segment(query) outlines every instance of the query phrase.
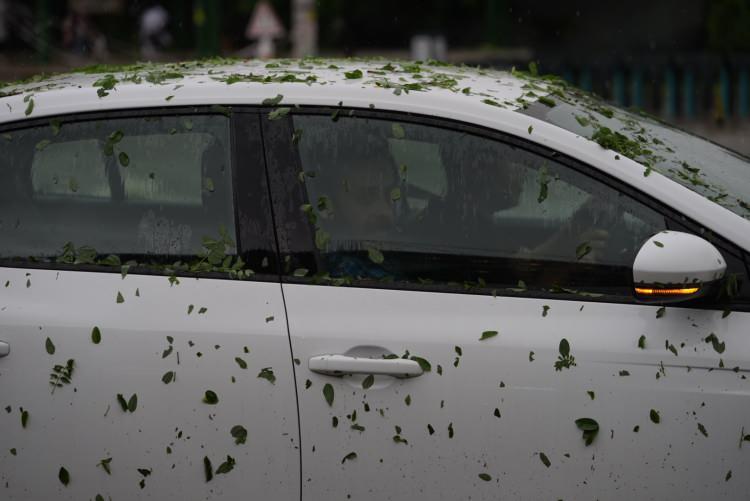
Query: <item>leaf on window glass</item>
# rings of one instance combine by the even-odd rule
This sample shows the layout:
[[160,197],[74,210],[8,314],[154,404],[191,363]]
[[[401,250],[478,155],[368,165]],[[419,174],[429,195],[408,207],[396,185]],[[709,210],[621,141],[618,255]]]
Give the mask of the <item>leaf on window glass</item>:
[[74,193],[78,191],[79,187],[79,185],[75,178],[71,177],[69,180],[68,186],[70,190]]
[[484,331],[481,335],[479,339],[481,341],[492,338],[498,335],[498,331]]
[[298,268],[293,271],[293,276],[298,278],[305,277],[309,272],[309,270],[305,268]]
[[292,136],[292,143],[293,145],[297,145],[301,139],[303,134],[303,130],[301,129],[295,129]]
[[276,380],[276,377],[272,369],[273,368],[268,367],[267,368],[263,368],[257,376],[259,378],[265,379],[271,383],[272,384],[274,384]]
[[286,107],[280,107],[268,113],[268,119],[274,121],[279,120],[288,115],[292,108]]
[[271,98],[267,98],[263,100],[261,104],[264,106],[275,106],[279,105],[283,98],[283,94],[277,94],[275,97]]
[[45,149],[50,143],[51,145],[51,141],[47,139],[45,139],[38,142],[35,147],[37,151],[41,151]]
[[660,423],[660,413],[654,409],[651,409],[649,415],[650,419],[653,423],[658,424]]
[[242,369],[247,369],[248,366],[245,360],[239,357],[235,357],[235,360],[238,366]]
[[129,166],[130,160],[128,155],[124,152],[120,152],[118,155],[118,160],[121,166],[125,167]]
[[330,234],[325,231],[321,229],[317,229],[315,233],[315,244],[317,249],[321,250],[325,250],[330,240]]
[[590,242],[583,242],[576,247],[576,256],[577,260],[580,260],[591,252],[592,249],[589,243]]
[[91,338],[92,342],[95,344],[99,344],[101,341],[101,333],[100,329],[96,326],[92,329]]
[[542,463],[548,468],[551,466],[551,462],[550,461],[544,452],[539,452],[539,457]]
[[395,202],[401,199],[401,191],[399,187],[394,187],[390,192],[390,199]]
[[539,193],[537,199],[538,203],[542,203],[547,199],[548,195],[548,187],[550,180],[547,169],[546,167],[542,167],[539,171]]
[[391,129],[392,127],[392,134],[395,139],[404,139],[405,137],[405,131],[403,127],[399,124],[397,123],[393,123]]
[[60,467],[58,474],[59,481],[65,486],[67,487],[70,481],[70,475],[66,468],[62,467]]
[[332,406],[334,399],[334,390],[331,384],[327,383],[326,383],[322,391],[326,402],[327,402],[329,406]]
[[185,119],[182,123],[183,128],[187,130],[187,131],[191,131],[193,128],[193,122],[189,119]]
[[204,187],[207,191],[211,192],[215,192],[215,187],[213,179],[209,177],[205,177],[207,178],[204,178]]
[[384,256],[380,250],[370,247],[366,249],[368,253],[368,258],[374,263],[378,264],[382,264],[384,261]]
[[54,344],[49,337],[47,337],[45,343],[45,348],[48,354],[52,355],[55,353],[55,349],[56,349]]
[[362,382],[362,388],[365,389],[369,389],[374,383],[374,376],[371,374],[364,378]]
[[203,399],[202,398],[203,403],[210,404],[208,405],[213,405],[217,404],[219,400],[218,396],[214,391],[210,390],[206,390]]
[[248,433],[246,429],[241,425],[236,425],[231,428],[230,432],[231,436],[235,439],[235,444],[239,445],[244,443],[245,445]]
[[481,473],[477,476],[482,480],[488,482],[492,480],[492,478],[489,474],[485,473]]

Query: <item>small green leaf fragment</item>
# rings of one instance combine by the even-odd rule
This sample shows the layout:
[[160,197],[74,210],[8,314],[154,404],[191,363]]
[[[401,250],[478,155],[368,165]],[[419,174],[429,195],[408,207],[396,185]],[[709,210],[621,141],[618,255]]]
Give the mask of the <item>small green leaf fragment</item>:
[[664,246],[664,244],[658,241],[656,241],[654,240],[653,242],[655,246],[660,247],[658,248],[663,248]]
[[264,106],[278,106],[282,100],[283,99],[283,95],[278,93],[275,97],[271,98],[267,98],[263,100],[261,104]]
[[211,405],[215,405],[217,404],[219,400],[218,396],[214,391],[210,390],[206,390],[202,401],[207,404]]
[[175,380],[175,372],[173,371],[167,371],[162,377],[162,381],[164,384],[168,384]]
[[539,452],[539,457],[542,463],[548,468],[551,466],[551,462],[550,461],[544,452]]
[[590,390],[586,392],[592,401],[593,400],[595,399],[595,392]]
[[404,127],[397,123],[393,123],[391,129],[392,127],[392,134],[395,139],[404,139],[405,137],[405,132]]
[[49,337],[47,337],[45,343],[45,347],[48,354],[52,355],[54,354],[56,349],[54,344]]
[[357,79],[362,78],[363,74],[362,70],[356,69],[351,71],[343,73],[345,74],[346,79]]
[[271,384],[275,384],[276,378],[276,377],[271,367],[267,367],[262,369],[261,370],[257,376],[259,378],[265,379],[271,383]]
[[357,458],[357,454],[354,452],[350,452],[344,456],[341,462],[341,464],[343,464],[347,461],[349,461],[353,460]]
[[665,306],[661,306],[663,307],[658,308],[656,312],[656,319],[661,318],[665,315],[666,311],[666,307]]
[[124,413],[128,411],[128,404],[123,395],[121,394],[117,394],[117,400],[121,407]]
[[248,433],[246,428],[241,425],[234,425],[230,430],[230,434],[235,440],[235,444],[239,445],[244,443],[245,445]]
[[133,394],[128,401],[127,404],[128,411],[132,413],[136,410],[138,401],[137,394]]
[[67,487],[70,482],[70,475],[66,468],[64,467],[60,467],[58,475],[59,480],[63,485]]
[[483,341],[494,337],[498,335],[498,331],[484,331],[481,335],[479,339],[481,341]]
[[384,261],[384,256],[382,252],[379,250],[371,247],[367,249],[368,255],[368,257],[373,263],[378,264],[382,264]]
[[101,332],[99,328],[100,327],[95,326],[92,330],[91,337],[92,343],[97,344],[101,343]]
[[330,383],[326,383],[322,391],[326,402],[327,402],[329,406],[332,406],[334,399],[334,390],[331,384]]
[[203,461],[205,478],[206,482],[210,482],[213,478],[213,468],[210,459],[206,456],[204,456]]
[[660,423],[660,413],[654,409],[651,409],[649,415],[650,419],[653,423],[658,424]]
[[235,361],[240,368],[243,369],[247,369],[248,366],[245,360],[239,357],[235,357]]
[[118,160],[121,166],[125,167],[129,166],[130,160],[128,155],[124,152],[119,152],[118,156]]
[[291,108],[287,107],[280,107],[268,113],[268,119],[272,121],[280,120],[290,113]]
[[116,303],[119,304],[123,303],[124,302],[124,298],[121,292],[119,290],[117,293],[116,299]]
[[25,408],[21,413],[21,424],[24,429],[28,426],[27,425],[29,417],[29,413]]
[[645,335],[641,335],[638,340],[638,348],[643,349],[645,349],[646,338]]
[[28,103],[24,113],[26,115],[24,116],[28,116],[33,112],[34,106],[34,102],[33,98],[28,99]]
[[364,378],[362,382],[362,388],[365,389],[369,389],[374,383],[374,375],[371,374]]
[[485,473],[481,473],[477,476],[482,480],[488,482],[492,480],[492,478],[489,474]]
[[422,370],[425,372],[430,372],[432,367],[430,362],[429,361],[422,357],[415,356],[411,356],[410,359],[417,362]]
[[700,433],[706,437],[708,437],[708,433],[704,425],[700,423],[697,423],[698,431],[699,429]]

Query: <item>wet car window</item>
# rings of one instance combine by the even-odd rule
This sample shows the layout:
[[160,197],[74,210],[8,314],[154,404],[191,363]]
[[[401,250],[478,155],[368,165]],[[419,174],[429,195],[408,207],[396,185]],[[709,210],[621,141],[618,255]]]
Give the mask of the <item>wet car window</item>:
[[332,280],[379,280],[484,285],[490,287],[571,288],[629,295],[630,271],[635,255],[646,238],[665,228],[663,216],[610,187],[560,163],[516,147],[468,133],[423,125],[362,118],[341,118],[334,122],[329,117],[294,115],[294,128],[303,132],[298,148],[309,203],[302,207],[313,227],[323,273]]

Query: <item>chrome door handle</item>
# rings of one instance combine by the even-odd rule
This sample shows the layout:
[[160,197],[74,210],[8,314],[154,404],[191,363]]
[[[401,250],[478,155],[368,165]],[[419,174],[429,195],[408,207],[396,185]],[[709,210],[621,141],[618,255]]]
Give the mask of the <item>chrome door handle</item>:
[[311,371],[323,374],[337,376],[345,374],[362,374],[385,375],[397,377],[414,377],[420,375],[424,372],[417,361],[399,358],[389,359],[379,359],[356,357],[334,354],[310,357],[308,366]]
[[0,358],[9,355],[10,351],[10,347],[8,343],[3,341],[0,341]]

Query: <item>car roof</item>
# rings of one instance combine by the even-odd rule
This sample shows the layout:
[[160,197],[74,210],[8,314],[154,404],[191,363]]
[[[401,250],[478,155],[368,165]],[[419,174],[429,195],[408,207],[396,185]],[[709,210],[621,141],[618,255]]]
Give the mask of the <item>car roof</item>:
[[[542,120],[517,112],[532,105],[555,106],[554,100],[564,98],[559,89],[566,87],[560,79],[537,75],[533,65],[530,72],[502,71],[451,65],[435,61],[392,61],[384,59],[281,59],[268,61],[215,58],[198,61],[174,63],[139,63],[125,66],[97,65],[58,75],[36,77],[0,87],[0,114],[0,125],[32,118],[66,115],[81,112],[141,108],[206,105],[337,106],[398,111],[439,117],[482,126],[520,137],[578,159],[624,182],[684,214],[745,249],[750,251],[750,222],[694,192],[657,173],[643,177],[643,165],[604,148],[589,139]],[[609,106],[598,100],[594,107]]]

